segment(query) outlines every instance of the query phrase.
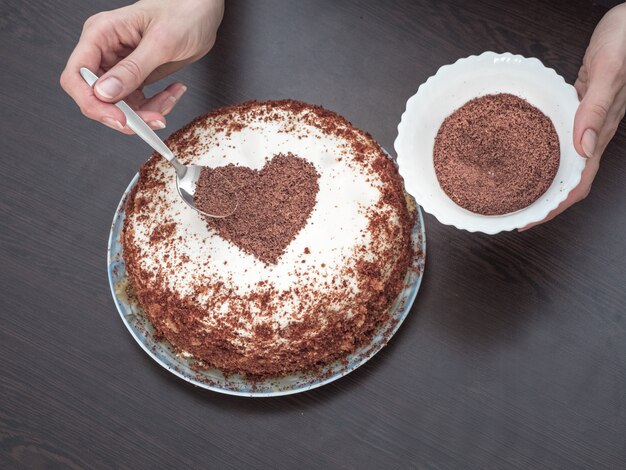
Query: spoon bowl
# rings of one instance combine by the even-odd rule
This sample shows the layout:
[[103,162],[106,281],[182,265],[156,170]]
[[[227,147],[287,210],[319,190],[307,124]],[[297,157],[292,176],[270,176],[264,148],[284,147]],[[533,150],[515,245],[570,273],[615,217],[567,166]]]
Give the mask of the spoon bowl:
[[195,205],[195,192],[202,167],[195,165],[187,165],[185,173],[182,178],[177,175],[176,184],[177,191],[185,203],[196,210],[205,213]]
[[[128,104],[123,101],[118,101],[115,105],[123,112],[127,120],[127,126],[149,145],[169,163],[174,167],[176,174],[176,182],[177,192],[185,203],[193,209],[206,216],[214,218],[223,218],[232,215],[236,210],[238,206],[238,201],[236,198],[233,204],[228,205],[228,209],[226,213],[211,213],[198,208],[195,202],[195,197],[198,181],[203,167],[196,165],[183,165],[174,154],[157,135],[132,109]],[[80,74],[89,86],[93,87],[99,77],[85,67],[81,67]],[[222,183],[232,188],[228,181],[223,181]]]

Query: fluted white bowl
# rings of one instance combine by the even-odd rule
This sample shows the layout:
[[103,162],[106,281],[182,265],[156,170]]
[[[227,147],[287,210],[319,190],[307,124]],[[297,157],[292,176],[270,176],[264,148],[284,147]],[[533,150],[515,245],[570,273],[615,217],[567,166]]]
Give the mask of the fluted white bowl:
[[[473,232],[483,232],[489,234],[521,228],[531,223],[543,220],[549,212],[556,208],[579,183],[586,159],[578,155],[573,145],[573,121],[579,102],[575,89],[553,70],[544,66],[538,59],[505,53],[485,52],[479,55],[460,59],[452,64],[443,66],[417,89],[417,93],[408,100],[398,128],[398,135],[394,143],[400,172],[404,179],[407,191],[412,195],[425,211],[433,215],[442,223]],[[508,93],[521,97],[539,109],[552,120],[558,135],[561,151],[559,168],[551,185],[543,195],[530,205],[518,211],[504,215],[488,216],[474,213],[459,206],[448,197],[440,186],[434,170],[433,153],[435,137],[444,119],[468,101],[476,97],[498,93]]]

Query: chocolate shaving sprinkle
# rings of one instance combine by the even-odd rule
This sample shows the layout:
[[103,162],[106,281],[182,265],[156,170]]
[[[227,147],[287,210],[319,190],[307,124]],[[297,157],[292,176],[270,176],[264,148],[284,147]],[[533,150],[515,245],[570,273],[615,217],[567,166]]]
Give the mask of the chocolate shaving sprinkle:
[[551,120],[538,109],[523,99],[510,94],[497,94],[480,97],[468,102],[445,119],[436,136],[434,148],[434,164],[436,175],[443,190],[457,205],[476,213],[486,215],[499,215],[514,212],[528,206],[538,199],[550,186],[559,167],[560,149],[558,136]]
[[207,167],[203,167],[197,182],[194,197],[194,202],[197,208],[206,214],[218,217],[224,217],[232,215],[238,207],[238,198],[237,189],[223,174],[221,170],[216,171]]
[[[319,175],[314,166],[306,160],[289,153],[276,155],[259,171],[244,167],[230,165],[213,169],[203,168],[198,186],[204,196],[206,188],[201,183],[210,179],[216,174],[222,175],[224,179],[229,181],[240,199],[237,209],[231,216],[222,219],[206,218],[208,226],[216,230],[220,236],[266,263],[275,264],[285,249],[305,225],[315,205],[317,193],[319,189],[318,181]],[[223,191],[216,195],[214,191],[209,194],[211,202],[224,195]],[[228,207],[228,203],[221,202],[223,206]]]

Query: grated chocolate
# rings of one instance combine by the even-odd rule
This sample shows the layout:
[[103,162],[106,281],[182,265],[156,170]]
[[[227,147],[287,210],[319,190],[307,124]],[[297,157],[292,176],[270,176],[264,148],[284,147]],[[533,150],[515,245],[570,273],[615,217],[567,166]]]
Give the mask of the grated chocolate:
[[434,148],[434,165],[436,174],[442,189],[457,205],[476,213],[486,215],[499,215],[514,212],[528,206],[538,199],[550,186],[559,167],[560,149],[558,136],[551,120],[538,109],[523,99],[510,94],[497,94],[480,97],[468,102],[445,119],[436,136]]

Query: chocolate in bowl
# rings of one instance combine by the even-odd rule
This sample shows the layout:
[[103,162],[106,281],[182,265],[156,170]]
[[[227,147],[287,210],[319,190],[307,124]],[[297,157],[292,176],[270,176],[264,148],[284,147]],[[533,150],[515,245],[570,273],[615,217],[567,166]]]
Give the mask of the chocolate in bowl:
[[528,206],[538,199],[551,185],[559,167],[560,153],[559,139],[552,121],[538,109],[523,99],[512,94],[502,93],[472,99],[456,110],[444,120],[435,138],[434,151],[434,169],[441,188],[456,204],[472,212],[484,215],[500,215],[515,212]]

